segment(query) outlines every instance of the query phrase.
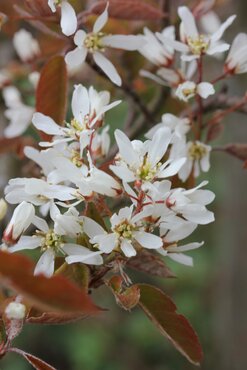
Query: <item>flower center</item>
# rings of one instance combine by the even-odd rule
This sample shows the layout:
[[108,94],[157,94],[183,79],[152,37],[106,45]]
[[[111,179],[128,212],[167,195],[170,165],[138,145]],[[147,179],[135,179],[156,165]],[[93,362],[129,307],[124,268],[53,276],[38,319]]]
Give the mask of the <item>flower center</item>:
[[72,150],[71,161],[74,165],[80,168],[83,164],[83,160],[80,155],[79,151],[75,150]]
[[158,163],[156,166],[152,167],[151,163],[148,162],[146,158],[145,157],[142,166],[137,170],[137,174],[141,180],[148,181],[149,181],[153,180],[158,170],[158,169],[161,165],[161,163]]
[[104,51],[104,45],[102,45],[102,38],[104,35],[104,33],[100,32],[96,33],[91,33],[87,35],[84,41],[84,46],[90,51],[88,52],[92,52],[92,53],[99,50]]
[[200,55],[205,54],[209,46],[209,40],[207,40],[205,35],[200,35],[196,38],[188,37],[187,42],[190,48],[192,53],[195,55]]
[[207,152],[206,148],[202,145],[198,143],[192,143],[190,147],[188,151],[188,152],[190,159],[195,160],[201,160],[207,153]]
[[119,237],[122,237],[126,239],[132,239],[133,233],[134,229],[135,231],[135,227],[132,223],[131,225],[127,220],[125,220],[120,223],[114,228],[114,232],[118,234]]
[[45,251],[49,249],[53,249],[57,252],[60,248],[62,243],[62,237],[54,232],[54,230],[50,230],[45,234],[43,233],[38,231],[36,232],[38,235],[42,235],[44,238],[42,242],[41,249],[43,251]]
[[195,96],[194,95],[196,92],[196,87],[192,87],[190,88],[186,88],[182,89],[182,92],[184,96],[185,97],[187,98],[191,96]]

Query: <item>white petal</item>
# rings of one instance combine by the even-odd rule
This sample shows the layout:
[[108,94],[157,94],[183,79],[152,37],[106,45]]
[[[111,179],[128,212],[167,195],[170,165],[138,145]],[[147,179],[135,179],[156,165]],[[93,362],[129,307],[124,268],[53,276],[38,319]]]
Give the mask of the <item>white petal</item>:
[[48,116],[45,115],[41,113],[34,113],[32,121],[34,125],[37,129],[50,135],[63,135],[63,132],[60,126],[54,122],[54,120]]
[[167,256],[171,259],[181,264],[192,267],[193,265],[193,258],[184,254],[180,253],[179,254],[175,253],[169,253]]
[[148,160],[152,166],[154,166],[161,160],[165,153],[167,149],[172,137],[171,132],[169,128],[163,127],[157,131],[153,137],[152,141],[150,143],[150,148],[148,152]]
[[136,255],[137,254],[135,249],[131,243],[132,242],[125,240],[127,239],[123,239],[122,243],[121,241],[121,245],[120,247],[122,251],[126,257],[131,257]]
[[209,55],[213,55],[217,53],[221,53],[226,51],[229,50],[230,46],[229,44],[224,43],[220,43],[218,44],[212,44],[208,49],[206,53]]
[[184,207],[182,211],[183,216],[190,221],[199,224],[206,224],[210,223],[214,221],[214,216],[213,212],[210,211],[205,208],[204,206],[196,204],[189,204],[185,206]]
[[121,82],[121,78],[118,73],[116,69],[112,63],[104,56],[100,53],[99,52],[95,52],[93,55],[95,62],[103,71],[109,78],[110,80],[118,86],[121,86],[122,80]]
[[34,275],[44,274],[46,277],[50,277],[53,275],[54,271],[54,267],[55,261],[54,262],[55,257],[54,252],[52,249],[47,249],[42,255],[39,260],[36,266],[34,271]]
[[111,253],[116,246],[117,244],[117,237],[115,233],[110,233],[112,234],[99,235],[90,240],[94,244],[98,244],[98,247],[102,252],[107,253]]
[[136,232],[134,233],[134,237],[139,244],[145,248],[150,249],[156,249],[160,248],[163,244],[162,239],[159,237],[153,234],[141,231],[140,232]]
[[86,115],[89,113],[89,107],[90,103],[87,89],[83,86],[81,84],[79,85],[75,85],[74,91],[72,96],[72,100],[71,104],[72,108],[72,112],[74,116],[74,118],[80,122],[84,117]]
[[23,250],[28,249],[34,249],[40,246],[42,239],[42,237],[23,236],[19,239],[18,243],[8,249],[10,253],[11,252],[14,252]]
[[83,30],[78,30],[75,35],[74,38],[74,42],[76,46],[82,47],[85,39],[87,35],[85,31]]
[[195,243],[190,243],[182,246],[172,247],[172,246],[167,248],[168,252],[183,252],[196,249],[200,247],[205,243],[203,242],[193,242]]
[[97,19],[94,25],[93,30],[94,33],[98,33],[104,26],[107,23],[108,19],[108,8],[109,4],[108,2],[104,11]]
[[92,252],[86,255],[75,255],[66,257],[65,259],[68,264],[77,263],[82,263],[92,265],[99,265],[103,264],[103,259],[101,255],[99,255],[103,252],[98,251],[100,252]]
[[72,67],[76,67],[83,63],[85,61],[87,54],[87,49],[83,47],[81,48],[77,47],[72,51],[68,52],[65,57],[65,62]]
[[77,19],[76,14],[72,6],[66,1],[62,1],[61,6],[61,21],[60,23],[63,34],[64,34],[67,36],[69,36],[75,33],[77,26]]
[[135,181],[136,178],[132,171],[124,164],[120,164],[120,165],[113,166],[115,165],[110,165],[110,167],[109,167],[114,174],[122,180],[126,182],[126,183]]
[[198,32],[194,17],[190,10],[186,6],[182,6],[178,8],[178,13],[183,23],[184,29],[185,32],[187,37],[197,38],[198,36]]
[[223,23],[222,24],[218,30],[211,36],[211,42],[214,42],[220,40],[223,35],[223,34],[228,27],[232,24],[236,17],[236,15],[232,15]]
[[102,43],[106,46],[120,49],[133,51],[138,49],[138,48],[142,47],[145,42],[143,38],[141,36],[131,35],[109,35],[111,36],[106,36],[102,38]]
[[168,242],[173,242],[178,241],[185,238],[191,234],[196,228],[197,227],[197,223],[195,223],[184,221],[184,223],[183,225],[179,227],[169,231],[165,237],[165,241]]
[[83,227],[86,234],[91,238],[92,238],[98,235],[102,235],[106,234],[106,232],[103,228],[102,226],[101,226],[96,222],[90,218],[86,217],[83,217]]
[[181,168],[185,163],[186,162],[186,158],[180,158],[175,160],[174,160],[170,163],[168,167],[167,167],[159,173],[159,177],[163,177],[162,178],[173,176],[179,172]]
[[197,92],[201,97],[205,99],[209,96],[214,94],[215,92],[214,86],[210,83],[206,82],[201,82],[201,83],[197,85]]
[[119,150],[119,152],[121,156],[125,161],[128,165],[132,166],[133,165],[137,165],[139,162],[139,157],[138,155],[133,148],[133,147],[130,140],[129,139],[121,130],[117,129],[114,134]]

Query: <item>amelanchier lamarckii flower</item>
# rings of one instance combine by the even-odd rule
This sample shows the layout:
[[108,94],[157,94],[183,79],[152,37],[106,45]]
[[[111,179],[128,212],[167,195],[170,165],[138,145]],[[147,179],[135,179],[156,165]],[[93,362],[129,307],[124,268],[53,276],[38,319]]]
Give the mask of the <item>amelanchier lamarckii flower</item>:
[[35,58],[40,55],[40,48],[38,42],[32,35],[32,34],[24,29],[21,29],[13,35],[13,43],[15,50],[19,57],[23,62],[27,62],[31,61]]
[[113,250],[120,251],[127,257],[131,257],[137,254],[135,244],[139,244],[141,247],[149,249],[157,249],[162,247],[163,243],[161,238],[151,233],[145,231],[141,223],[142,219],[148,216],[148,213],[144,211],[134,215],[134,209],[132,205],[131,207],[123,207],[118,213],[113,215],[110,220],[111,222],[111,231],[108,233],[97,223],[93,220],[87,217],[84,218],[84,231],[90,238],[90,242],[98,247],[103,253],[111,253]]
[[176,89],[175,95],[181,100],[186,102],[193,97],[197,95],[205,99],[214,94],[215,92],[214,86],[210,83],[206,82],[202,82],[198,84],[192,81],[186,81],[178,86],[177,91]]
[[181,157],[173,161],[168,160],[163,163],[162,160],[172,139],[171,130],[165,127],[156,132],[151,140],[148,140],[144,142],[138,140],[130,141],[128,137],[120,130],[115,130],[115,136],[119,149],[119,155],[116,156],[115,165],[110,166],[111,170],[124,182],[133,182],[137,181],[142,183],[142,184],[155,181],[157,179],[161,179],[175,175],[180,169],[187,159]]
[[232,74],[237,74],[246,73],[247,71],[247,34],[245,33],[239,33],[235,38],[233,42],[225,63],[224,68],[227,73]]
[[217,31],[210,35],[200,34],[197,27],[194,16],[187,6],[182,6],[178,8],[178,13],[181,20],[182,21],[180,29],[180,37],[181,41],[173,41],[161,34],[157,34],[158,37],[176,50],[182,53],[182,59],[186,61],[190,61],[196,59],[205,54],[212,55],[226,51],[229,49],[230,45],[220,40],[221,39],[225,31],[233,22],[237,15],[230,16],[224,23],[223,22]]
[[69,2],[70,1],[64,0],[48,0],[48,4],[52,12],[56,12],[57,8],[57,6],[61,8],[61,18],[60,23],[63,34],[67,36],[74,34],[77,28],[77,17],[75,11]]
[[27,105],[22,102],[21,96],[19,91],[16,87],[12,86],[6,86],[2,91],[3,98],[7,108],[4,113],[5,117],[10,121],[9,125],[4,129],[4,136],[8,138],[16,137],[24,133],[27,129],[31,122],[34,111],[34,108]]
[[120,86],[122,82],[120,77],[116,69],[113,65],[103,54],[107,47],[133,51],[139,49],[143,43],[143,37],[136,35],[109,35],[101,31],[108,20],[108,3],[106,8],[102,14],[97,19],[94,25],[92,33],[87,33],[83,30],[78,30],[74,37],[74,41],[76,48],[65,56],[65,62],[72,67],[76,67],[84,62],[88,53],[91,53],[95,62],[112,81],[114,83]]

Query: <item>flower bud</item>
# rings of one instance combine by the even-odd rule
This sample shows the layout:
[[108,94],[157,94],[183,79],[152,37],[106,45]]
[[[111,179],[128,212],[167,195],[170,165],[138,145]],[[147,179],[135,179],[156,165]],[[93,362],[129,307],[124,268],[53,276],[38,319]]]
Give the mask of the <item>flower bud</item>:
[[35,215],[35,210],[33,205],[24,201],[18,205],[14,211],[14,212],[10,221],[4,232],[3,240],[6,242],[11,244],[16,242],[24,231],[28,228],[32,221]]
[[14,302],[10,302],[5,309],[5,313],[8,319],[13,320],[13,319],[17,320],[21,320],[25,318],[26,311],[26,307],[22,303]]
[[7,210],[7,204],[4,199],[0,199],[0,220],[1,220],[5,217]]

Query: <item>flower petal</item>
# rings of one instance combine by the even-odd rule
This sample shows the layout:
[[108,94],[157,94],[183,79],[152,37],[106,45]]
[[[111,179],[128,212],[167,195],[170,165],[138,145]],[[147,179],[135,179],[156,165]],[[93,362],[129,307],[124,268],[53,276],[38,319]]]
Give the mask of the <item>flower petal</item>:
[[60,23],[63,34],[64,34],[67,36],[69,36],[75,33],[77,26],[77,19],[75,11],[68,1],[62,1],[61,6],[61,19]]
[[85,61],[87,54],[87,49],[83,47],[81,48],[77,47],[72,51],[68,52],[65,57],[65,62],[72,67],[76,67],[83,63]]
[[109,3],[107,3],[106,7],[103,13],[99,16],[94,24],[93,31],[94,33],[98,33],[104,26],[107,23],[108,19],[108,11]]
[[49,135],[63,135],[63,132],[60,126],[56,124],[54,120],[48,116],[45,115],[37,112],[38,113],[34,113],[32,121],[35,127],[39,130],[48,134]]
[[137,254],[135,249],[131,243],[132,242],[125,240],[127,239],[123,239],[123,241],[121,243],[120,247],[122,251],[126,257],[131,257],[136,255]]
[[102,54],[98,52],[94,52],[93,57],[95,62],[103,71],[109,78],[110,80],[118,86],[121,86],[122,82],[121,78],[118,73],[116,69],[112,63]]
[[207,96],[213,95],[215,92],[214,86],[210,83],[206,82],[201,82],[201,83],[197,85],[197,92],[201,97],[205,99],[209,97]]
[[162,239],[159,237],[153,234],[141,231],[139,231],[134,233],[134,238],[139,244],[145,248],[150,249],[157,249],[161,247],[162,247],[163,243]]
[[44,274],[46,277],[50,277],[52,276],[54,272],[55,258],[54,251],[51,249],[47,249],[42,255],[39,259],[34,271],[34,275]]

